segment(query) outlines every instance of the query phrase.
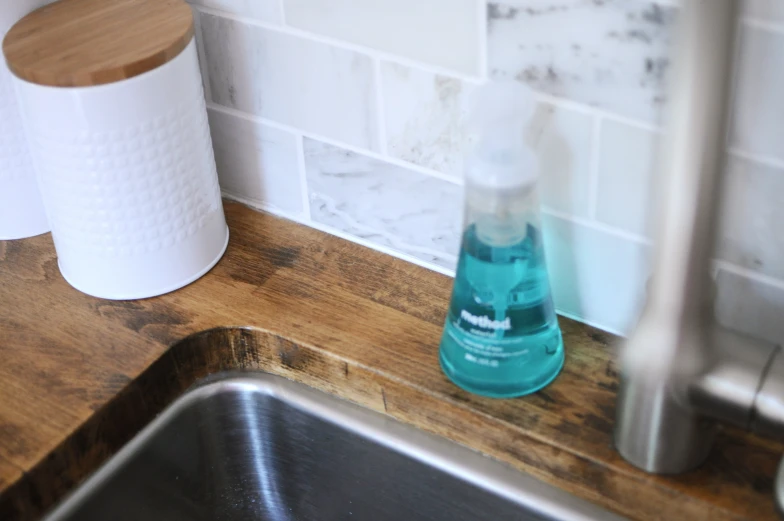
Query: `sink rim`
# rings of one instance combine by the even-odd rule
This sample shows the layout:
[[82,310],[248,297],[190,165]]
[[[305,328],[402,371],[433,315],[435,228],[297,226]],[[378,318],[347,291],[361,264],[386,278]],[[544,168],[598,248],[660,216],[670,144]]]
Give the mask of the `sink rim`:
[[628,519],[540,480],[529,474],[460,444],[299,382],[266,372],[257,371],[226,371],[208,376],[198,381],[166,408],[88,478],[44,515],[43,521],[59,521],[66,518],[88,498],[95,487],[120,469],[133,458],[136,452],[183,411],[214,395],[239,391],[260,393],[282,401],[288,405],[368,439],[378,444],[516,504],[534,513],[562,521],[628,521]]

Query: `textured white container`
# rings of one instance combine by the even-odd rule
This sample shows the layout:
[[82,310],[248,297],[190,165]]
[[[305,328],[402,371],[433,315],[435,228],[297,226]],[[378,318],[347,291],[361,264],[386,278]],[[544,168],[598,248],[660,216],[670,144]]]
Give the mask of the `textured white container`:
[[[7,67],[4,59],[0,55],[0,240],[16,239],[34,236],[50,230],[36,181],[33,165],[26,141],[13,87],[11,74]],[[45,0],[8,0],[0,4],[0,42],[11,26],[29,12],[47,3]]]
[[43,196],[51,226],[61,272],[70,284],[87,294],[110,299],[135,299],[159,295],[181,287],[204,275],[221,257],[228,243],[228,229],[224,217],[194,41],[178,56],[159,68],[124,81],[91,87],[63,88],[36,85],[14,77]]

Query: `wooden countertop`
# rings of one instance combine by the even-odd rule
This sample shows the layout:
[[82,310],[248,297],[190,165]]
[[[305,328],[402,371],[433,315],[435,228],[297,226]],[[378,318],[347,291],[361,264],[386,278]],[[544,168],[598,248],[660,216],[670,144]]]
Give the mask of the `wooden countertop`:
[[141,301],[119,302],[95,299],[70,288],[59,274],[50,235],[0,245],[0,520],[34,520],[123,445],[161,409],[203,375],[225,369],[262,369],[322,389],[479,450],[556,486],[636,520],[687,521],[776,521],[771,491],[774,474],[783,446],[731,429],[722,431],[710,459],[700,469],[677,477],[651,476],[627,465],[611,447],[617,377],[610,335],[561,318],[567,354],[566,367],[554,384],[531,397],[498,401],[471,395],[450,384],[438,369],[437,350],[451,287],[449,278],[307,227],[252,210],[235,203],[225,203],[232,238],[226,256],[206,277],[172,294]]

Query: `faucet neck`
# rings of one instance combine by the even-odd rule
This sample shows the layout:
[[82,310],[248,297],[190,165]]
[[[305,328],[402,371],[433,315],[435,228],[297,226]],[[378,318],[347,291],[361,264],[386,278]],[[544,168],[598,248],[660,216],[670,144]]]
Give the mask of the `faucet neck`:
[[712,326],[710,264],[713,251],[716,218],[724,161],[734,37],[738,10],[738,0],[686,0],[680,14],[673,76],[668,103],[667,131],[661,148],[659,174],[663,189],[654,276],[650,284],[648,301],[637,329],[628,341],[622,356],[622,379],[616,436],[616,443],[621,454],[635,465],[654,472],[679,472],[699,464],[710,449],[713,425],[705,421],[690,401],[692,383],[716,363],[712,344]]

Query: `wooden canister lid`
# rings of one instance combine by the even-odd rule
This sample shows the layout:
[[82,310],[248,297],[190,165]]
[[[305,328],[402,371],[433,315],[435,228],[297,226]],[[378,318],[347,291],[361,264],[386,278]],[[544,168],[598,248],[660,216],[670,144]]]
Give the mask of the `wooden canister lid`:
[[191,41],[194,31],[193,17],[189,6],[182,0],[60,0],[31,13],[17,23],[7,34],[3,43],[3,49],[9,68],[19,78],[35,84],[62,87],[79,87],[99,85],[125,80],[160,67],[180,54]]

